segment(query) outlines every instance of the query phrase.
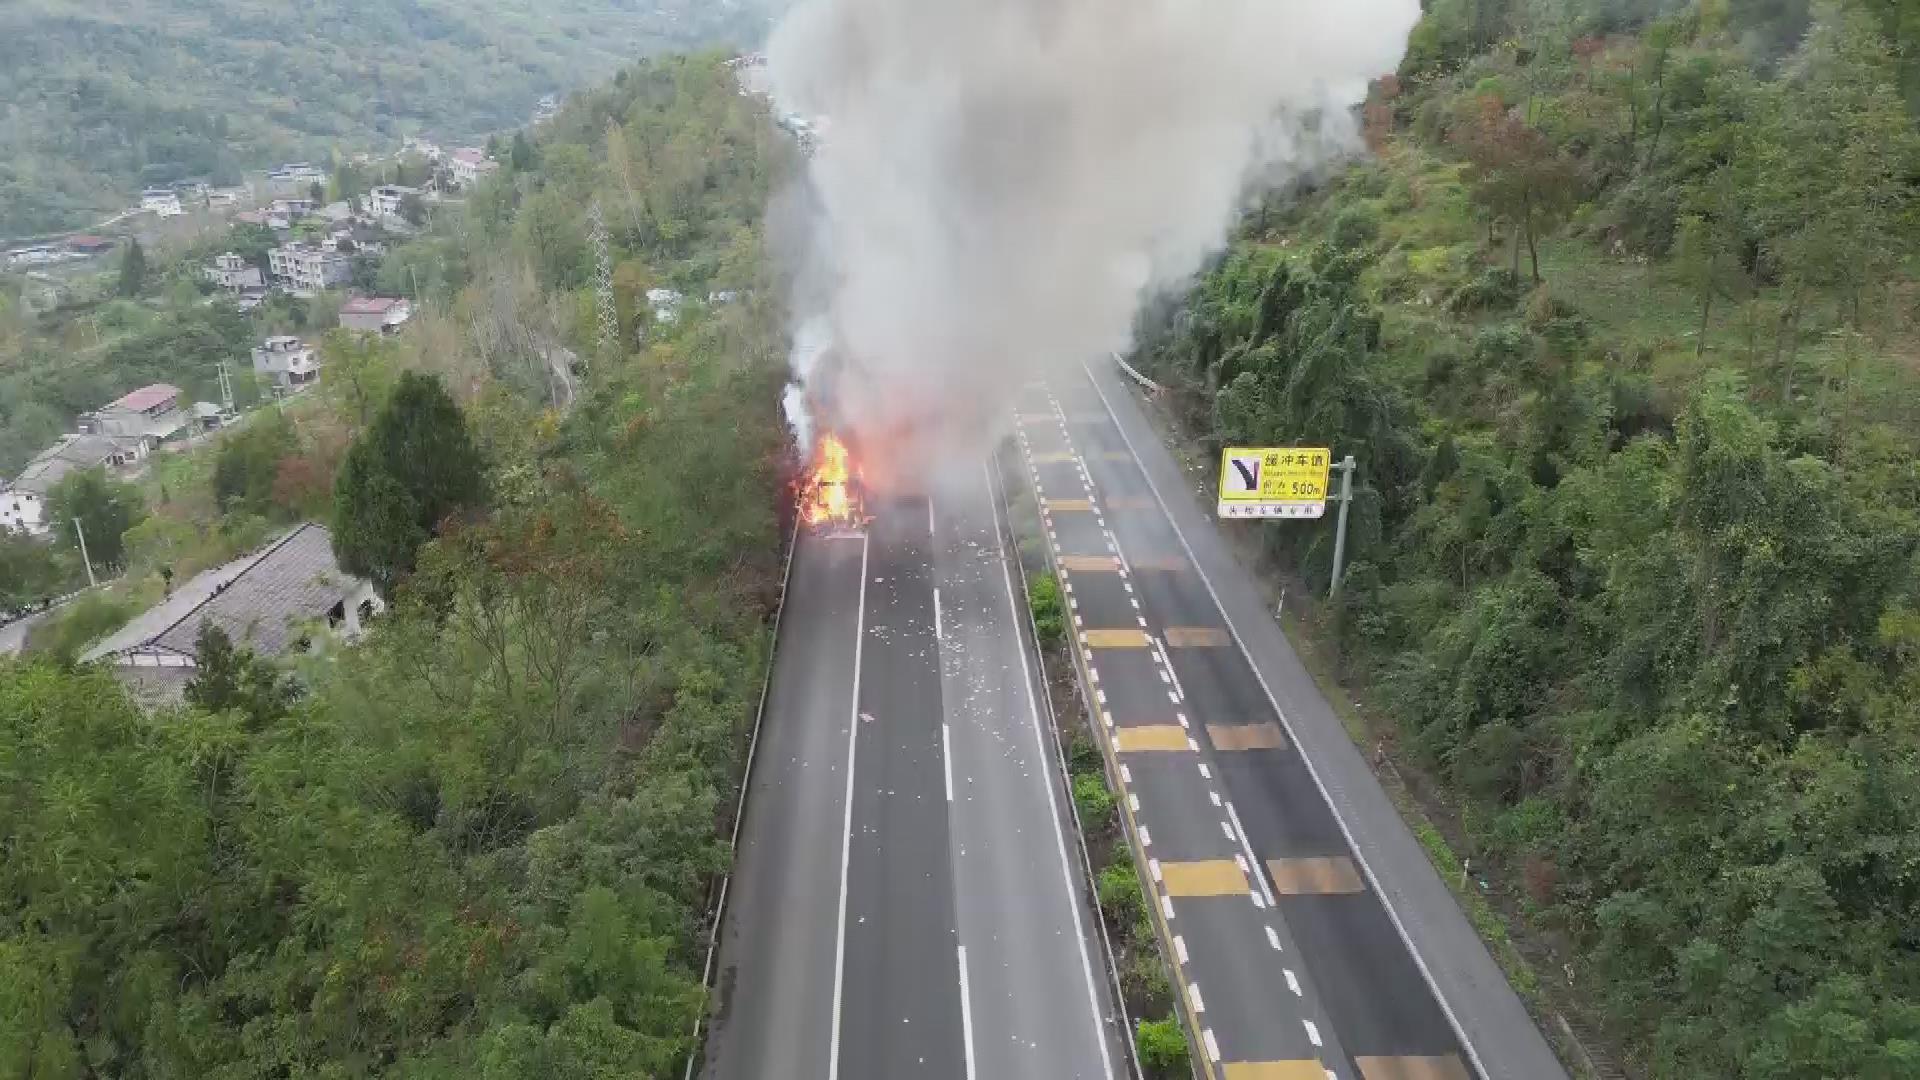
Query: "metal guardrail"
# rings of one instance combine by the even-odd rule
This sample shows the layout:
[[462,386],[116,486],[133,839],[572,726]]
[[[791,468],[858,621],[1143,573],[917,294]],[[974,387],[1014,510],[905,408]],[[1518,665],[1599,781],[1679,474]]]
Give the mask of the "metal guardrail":
[[1162,392],[1164,388],[1159,384],[1146,376],[1127,362],[1116,351],[1109,354],[1119,368],[1133,380],[1144,388],[1155,393]]

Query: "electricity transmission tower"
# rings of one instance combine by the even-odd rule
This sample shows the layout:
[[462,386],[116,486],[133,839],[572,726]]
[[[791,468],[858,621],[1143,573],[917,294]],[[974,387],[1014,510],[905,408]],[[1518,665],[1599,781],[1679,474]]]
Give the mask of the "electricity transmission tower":
[[595,282],[599,321],[599,344],[602,352],[611,350],[619,340],[619,325],[614,290],[608,235],[599,201],[595,200],[589,211],[590,235],[596,260],[596,275]]

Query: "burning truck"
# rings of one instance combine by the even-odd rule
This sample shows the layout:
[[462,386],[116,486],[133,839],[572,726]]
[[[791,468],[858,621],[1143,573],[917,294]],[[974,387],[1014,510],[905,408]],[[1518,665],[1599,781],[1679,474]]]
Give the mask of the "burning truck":
[[858,468],[846,444],[830,431],[821,435],[814,445],[812,466],[803,483],[799,502],[802,521],[818,535],[860,535],[872,518],[865,511],[864,485]]

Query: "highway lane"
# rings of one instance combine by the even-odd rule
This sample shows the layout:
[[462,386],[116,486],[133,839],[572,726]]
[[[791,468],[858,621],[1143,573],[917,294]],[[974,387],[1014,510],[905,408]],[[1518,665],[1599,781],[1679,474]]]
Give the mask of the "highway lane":
[[837,989],[839,1052],[830,1078],[965,1077],[968,1051],[959,971],[953,864],[946,797],[942,694],[932,592],[931,544],[924,499],[887,498],[870,505],[869,558],[853,781],[842,978]]
[[934,495],[879,498],[865,538],[799,537],[721,943],[716,1009],[704,1074],[713,1077],[941,1077],[1112,1077],[1111,1004],[1085,935],[1090,926],[1053,791],[1060,777],[1043,745],[985,471],[979,469]]
[[1086,908],[1078,845],[1070,836],[1056,754],[1042,725],[1023,609],[1016,607],[1013,574],[1002,545],[997,497],[984,467],[963,470],[939,486],[934,502],[937,628],[941,643],[943,696],[949,743],[951,817],[960,938],[966,950],[976,1076],[1014,1080],[1084,1080],[1112,1076],[1125,1044],[1094,939],[1093,913]]
[[841,888],[848,735],[852,719],[865,541],[821,538],[802,531],[797,537],[771,677],[721,933],[714,1008],[703,1075],[719,1080],[759,1080],[773,1076],[824,1077],[830,1072],[836,934]]
[[1256,585],[1227,552],[1204,509],[1183,493],[1191,487],[1112,372],[1097,367],[1086,379],[1059,380],[1043,404],[1056,412],[1118,548],[1130,562],[1131,579],[1183,699],[1265,887],[1275,893],[1277,916],[1347,1057],[1346,1066],[1362,1077],[1483,1075],[1493,1079],[1563,1077],[1563,1070],[1265,610]]

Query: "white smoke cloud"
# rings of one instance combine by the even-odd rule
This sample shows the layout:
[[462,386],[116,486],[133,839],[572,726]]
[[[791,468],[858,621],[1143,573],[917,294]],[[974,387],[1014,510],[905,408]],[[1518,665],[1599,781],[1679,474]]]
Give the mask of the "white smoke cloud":
[[806,255],[794,303],[800,318],[816,320],[803,382],[809,401],[862,444],[879,446],[901,468],[914,469],[938,454],[985,449],[1023,381],[1128,345],[1135,309],[1151,292],[1185,283],[1220,243],[1250,182],[1277,183],[1319,166],[1356,142],[1349,109],[1363,99],[1369,78],[1394,69],[1419,10],[1415,0],[803,0],[777,26],[767,49],[770,80],[781,108],[826,121],[808,172]]

